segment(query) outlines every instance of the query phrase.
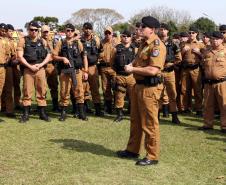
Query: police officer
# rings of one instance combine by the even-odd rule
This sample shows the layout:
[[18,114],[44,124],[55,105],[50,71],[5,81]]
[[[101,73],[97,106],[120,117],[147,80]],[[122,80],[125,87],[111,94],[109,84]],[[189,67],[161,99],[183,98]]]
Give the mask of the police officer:
[[219,28],[219,32],[220,30],[221,34],[223,34],[224,38],[223,43],[224,46],[226,46],[226,25],[221,25]]
[[204,125],[198,129],[202,130],[208,130],[213,129],[213,125],[215,105],[218,105],[220,112],[221,131],[226,134],[226,77],[226,49],[223,45],[223,41],[224,37],[220,32],[213,32],[212,35],[212,39],[211,43],[212,47],[211,49],[206,51],[203,58],[203,67],[205,75],[204,86]]
[[141,25],[143,25],[139,22],[138,21],[135,25],[135,31],[134,35],[132,39],[132,43],[134,44],[136,48],[139,48],[143,39],[142,40]]
[[[2,108],[5,109],[6,113],[6,116],[14,118],[15,117],[14,110],[14,101],[16,106],[20,104],[20,94],[21,96],[20,87],[20,73],[18,63],[19,63],[16,59],[16,52],[17,42],[15,42],[12,36],[14,29],[14,27],[10,24],[8,24],[7,27],[7,41],[9,46],[8,61],[6,68],[6,79],[7,83],[5,83],[5,84],[2,95]],[[14,100],[13,97],[13,89],[14,91]]]
[[47,121],[51,121],[45,111],[45,107],[47,106],[46,99],[46,77],[45,70],[44,66],[50,61],[51,57],[51,52],[45,40],[38,37],[40,25],[35,21],[31,21],[28,26],[28,36],[20,39],[17,49],[18,59],[24,67],[23,76],[23,97],[22,102],[24,109],[23,115],[21,117],[20,122],[23,123],[29,120],[29,111],[31,104],[32,97],[34,86],[36,91],[36,98],[39,110],[40,119]]
[[[60,98],[61,114],[59,120],[64,122],[66,118],[66,109],[69,103],[70,93],[71,88],[73,88],[74,95],[76,99],[78,106],[78,118],[84,120],[88,120],[84,111],[84,92],[83,88],[82,79],[88,80],[88,67],[87,54],[83,47],[82,43],[78,40],[74,38],[74,34],[75,28],[72,24],[65,25],[65,30],[66,38],[63,40],[58,42],[54,50],[53,55],[54,60],[58,61],[62,61],[60,77]],[[82,72],[82,67],[84,69]]]
[[123,115],[124,99],[128,90],[129,100],[131,97],[131,92],[133,87],[135,83],[135,80],[132,74],[128,73],[125,72],[124,67],[129,64],[134,60],[137,50],[138,49],[134,46],[136,45],[131,44],[132,37],[132,33],[125,29],[121,35],[121,43],[116,46],[114,59],[113,62],[113,68],[116,72],[115,97],[115,107],[117,111],[117,116],[115,119],[116,122],[120,122],[123,118]]
[[102,116],[103,114],[101,111],[101,100],[99,90],[99,76],[96,64],[97,64],[98,60],[99,53],[101,52],[101,47],[100,40],[93,32],[93,27],[91,23],[87,22],[83,24],[83,34],[81,38],[81,41],[83,44],[84,49],[87,51],[88,65],[88,81],[95,109],[95,115],[98,116]]
[[105,36],[102,42],[103,48],[103,49],[99,56],[98,63],[101,79],[102,83],[102,87],[105,103],[105,111],[110,114],[112,113],[112,101],[113,97],[112,90],[112,81],[114,81],[116,73],[115,72],[111,67],[112,65],[114,49],[117,44],[120,44],[113,41],[113,29],[109,26],[108,25],[105,29],[104,34]]
[[[166,91],[169,98],[169,109],[172,115],[172,123],[179,124],[180,122],[177,116],[177,112],[178,112],[176,100],[177,95],[176,90],[176,86],[174,68],[175,64],[176,64],[180,63],[182,59],[179,45],[174,43],[170,39],[168,35],[169,31],[169,27],[166,23],[161,23],[159,31],[159,34],[162,41],[165,45],[167,50],[166,59],[163,72],[164,80],[164,90]],[[168,112],[168,105],[166,104],[164,105],[163,106],[163,110],[166,115]]]
[[188,108],[189,105],[191,100],[191,92],[189,92],[193,89],[194,90],[195,108],[197,117],[198,116],[202,116],[202,99],[203,101],[202,88],[201,75],[200,64],[202,59],[202,55],[201,51],[204,47],[204,44],[198,41],[197,38],[198,31],[196,27],[190,27],[189,32],[189,38],[188,42],[186,42],[182,48],[181,52],[182,54],[182,80],[181,85],[182,83],[181,90],[182,105],[181,109],[185,112],[191,112]]
[[[3,89],[5,82],[6,69],[5,69],[7,61],[7,47],[6,42],[4,36],[3,38],[4,34],[5,30],[4,30],[6,26],[6,24],[2,23],[0,25],[0,100],[1,98]],[[0,121],[2,121],[1,119]]]
[[141,46],[138,51],[137,56],[133,63],[125,66],[125,71],[129,73],[133,73],[134,77],[136,80],[136,84],[133,89],[132,93],[131,106],[131,120],[130,137],[127,146],[126,150],[116,152],[118,156],[124,158],[137,158],[141,147],[142,139],[142,133],[144,133],[144,139],[145,137],[144,145],[146,152],[146,157],[136,162],[136,165],[146,166],[147,165],[153,165],[158,163],[160,150],[160,143],[159,124],[158,117],[159,103],[163,88],[161,71],[164,67],[166,52],[166,48],[159,38],[155,33],[157,28],[159,28],[160,24],[158,20],[151,16],[147,16],[142,18],[142,32],[145,42]]
[[[45,69],[46,73],[47,81],[47,83],[49,87],[52,100],[52,106],[53,106],[52,110],[55,111],[59,111],[58,102],[58,81],[57,70],[55,66],[55,62],[54,61],[50,61],[47,65]],[[45,25],[43,25],[41,29],[42,38],[45,39],[48,45],[51,50],[52,52],[54,48],[54,42],[53,38],[50,37],[50,30],[49,26]]]

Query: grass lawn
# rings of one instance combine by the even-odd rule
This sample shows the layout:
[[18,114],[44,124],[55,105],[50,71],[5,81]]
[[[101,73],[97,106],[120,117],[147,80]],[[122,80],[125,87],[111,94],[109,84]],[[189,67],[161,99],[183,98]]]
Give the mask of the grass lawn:
[[[112,118],[109,116],[102,119],[89,116],[89,122],[84,122],[71,117],[64,123],[58,121],[56,114],[51,113],[52,123],[46,123],[37,119],[37,116],[33,116],[27,124],[21,124],[16,120],[0,117],[6,121],[0,123],[0,185],[71,185],[88,184],[93,185],[97,184],[110,185],[156,185],[207,185],[226,184],[226,137],[219,130],[219,125],[215,126],[216,130],[207,132],[197,131],[197,127],[202,125],[202,120],[193,116],[181,116],[182,124],[179,126],[172,125],[168,119],[161,119],[160,123],[161,135],[161,157],[160,162],[157,166],[140,167],[134,165],[135,161],[116,158],[115,151],[125,148],[128,139],[129,131],[129,122],[128,118],[120,124],[113,123]],[[143,150],[141,157],[145,155]]]

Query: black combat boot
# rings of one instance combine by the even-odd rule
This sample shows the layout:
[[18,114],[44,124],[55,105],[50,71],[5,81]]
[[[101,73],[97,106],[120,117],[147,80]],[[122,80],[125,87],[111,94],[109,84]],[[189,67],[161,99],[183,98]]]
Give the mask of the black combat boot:
[[43,120],[47,122],[50,122],[51,121],[49,117],[48,116],[45,111],[45,107],[44,106],[40,106],[38,107],[39,109],[39,117],[42,121]]
[[100,117],[104,116],[104,114],[101,110],[101,104],[100,103],[96,103],[94,104],[95,110],[95,114],[96,116],[100,116]]
[[168,118],[169,117],[168,104],[164,105],[162,105],[163,118],[164,117]]
[[105,103],[105,110],[108,114],[112,114],[112,101],[106,100]]
[[61,108],[61,114],[58,120],[61,121],[65,121],[66,119],[66,108],[67,107],[63,106]]
[[172,112],[172,123],[179,124],[181,123],[178,117],[177,112]]
[[59,106],[58,103],[58,99],[57,98],[53,98],[52,101],[52,111],[56,112],[60,112]]
[[117,108],[117,116],[114,121],[115,122],[119,122],[123,120],[123,115],[124,117],[123,113],[123,109],[121,108]]
[[196,111],[196,116],[198,117],[202,117],[203,116],[202,111]]
[[29,120],[29,116],[30,106],[24,106],[23,109],[23,113],[19,121],[20,123],[24,123],[28,121]]
[[86,121],[89,119],[86,117],[86,113],[84,111],[84,104],[83,103],[79,103],[78,106],[78,118],[82,120]]
[[85,100],[84,103],[84,111],[87,113],[92,114],[94,112],[90,109],[89,104],[89,100]]

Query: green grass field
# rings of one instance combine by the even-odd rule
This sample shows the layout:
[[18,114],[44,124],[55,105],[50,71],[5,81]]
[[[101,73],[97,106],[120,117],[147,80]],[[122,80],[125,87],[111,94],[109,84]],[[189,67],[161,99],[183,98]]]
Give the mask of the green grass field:
[[[216,130],[207,132],[197,131],[197,127],[202,125],[202,120],[193,116],[180,116],[183,123],[179,126],[172,125],[168,119],[161,119],[161,157],[159,165],[145,167],[135,166],[135,161],[131,160],[120,159],[116,157],[115,152],[120,149],[124,149],[128,140],[129,130],[129,121],[128,117],[120,124],[114,123],[112,117],[108,116],[102,119],[90,116],[87,123],[71,117],[65,122],[59,122],[56,114],[51,113],[52,122],[48,123],[38,120],[36,116],[31,116],[30,121],[26,124],[21,124],[16,120],[0,117],[6,121],[0,123],[0,185],[71,185],[88,184],[93,185],[97,184],[110,185],[169,185],[208,185],[226,184],[226,140],[225,135],[221,134],[219,130],[219,124],[215,127]],[[145,155],[143,150],[141,157]]]

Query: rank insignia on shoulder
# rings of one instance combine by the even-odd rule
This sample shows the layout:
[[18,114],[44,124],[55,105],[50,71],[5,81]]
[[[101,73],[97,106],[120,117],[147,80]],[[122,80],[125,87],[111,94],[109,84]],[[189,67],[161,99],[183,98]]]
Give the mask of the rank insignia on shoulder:
[[161,45],[160,44],[160,40],[159,39],[155,39],[154,41],[154,45],[157,46]]
[[159,54],[159,49],[154,49],[151,54],[152,57],[157,57]]

